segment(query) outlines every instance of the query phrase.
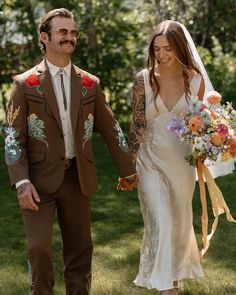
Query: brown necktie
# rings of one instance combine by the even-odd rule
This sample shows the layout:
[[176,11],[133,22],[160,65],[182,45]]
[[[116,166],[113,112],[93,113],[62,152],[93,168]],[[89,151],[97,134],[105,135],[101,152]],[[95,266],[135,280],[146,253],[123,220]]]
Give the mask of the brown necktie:
[[64,70],[62,69],[59,70],[59,71],[61,83],[61,87],[63,96],[63,100],[65,112],[67,109],[67,103],[64,84],[63,74]]

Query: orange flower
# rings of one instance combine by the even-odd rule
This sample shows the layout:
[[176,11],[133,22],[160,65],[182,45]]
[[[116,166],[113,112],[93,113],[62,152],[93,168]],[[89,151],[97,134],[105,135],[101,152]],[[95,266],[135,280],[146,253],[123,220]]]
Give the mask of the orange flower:
[[230,142],[230,153],[232,156],[236,156],[236,137],[233,137]]
[[221,94],[216,91],[211,91],[209,92],[208,92],[206,97],[208,102],[212,105],[214,105],[220,103],[221,99],[222,99]]
[[188,126],[189,127],[191,131],[196,131],[202,128],[203,128],[203,123],[201,117],[198,115],[194,115],[196,116],[191,117],[189,121]]
[[216,146],[221,146],[219,145],[223,144],[224,140],[225,140],[225,136],[222,136],[220,133],[216,132],[215,133],[211,135],[210,139],[212,143]]
[[216,111],[212,110],[210,110],[212,118],[215,119],[216,119],[220,116],[219,115]]

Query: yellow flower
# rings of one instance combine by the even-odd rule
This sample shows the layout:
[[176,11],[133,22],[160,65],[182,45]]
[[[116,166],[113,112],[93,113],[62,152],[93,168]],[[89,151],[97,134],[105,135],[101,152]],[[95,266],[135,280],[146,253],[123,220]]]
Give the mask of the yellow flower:
[[222,161],[226,161],[231,158],[230,152],[228,151],[222,154]]

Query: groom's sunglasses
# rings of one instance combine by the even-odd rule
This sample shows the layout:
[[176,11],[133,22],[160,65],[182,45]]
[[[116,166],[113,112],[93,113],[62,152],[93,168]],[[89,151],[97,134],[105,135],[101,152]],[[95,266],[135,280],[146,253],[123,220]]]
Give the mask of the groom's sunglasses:
[[60,29],[53,31],[49,31],[51,32],[55,32],[61,37],[65,37],[68,33],[72,36],[71,37],[78,39],[80,34],[79,31],[75,30],[69,30],[65,28],[60,28]]

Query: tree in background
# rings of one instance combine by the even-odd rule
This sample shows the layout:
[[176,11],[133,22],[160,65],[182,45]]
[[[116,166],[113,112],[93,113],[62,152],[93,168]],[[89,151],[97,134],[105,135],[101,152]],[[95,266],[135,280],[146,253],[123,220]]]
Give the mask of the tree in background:
[[[167,19],[174,19],[186,25],[196,43],[199,47],[199,51],[208,70],[214,86],[228,100],[235,101],[236,69],[236,60],[235,56],[236,48],[235,34],[236,30],[236,4],[235,0],[151,0],[147,1],[141,0],[66,0],[50,0],[46,1],[26,0],[7,0],[0,5],[3,13],[0,17],[1,26],[0,33],[1,54],[0,59],[1,68],[0,73],[15,72],[19,73],[37,63],[42,57],[38,46],[37,25],[40,16],[50,9],[61,7],[67,8],[74,13],[81,36],[72,61],[82,68],[100,77],[110,104],[123,123],[129,122],[131,92],[135,74],[143,67],[145,63],[149,34],[154,26],[162,20]],[[10,75],[0,74],[0,83],[9,82]],[[227,14],[227,22],[224,20]],[[16,42],[17,38],[22,40]]]
[[233,101],[236,108],[236,25],[236,21],[235,17],[236,13],[236,0],[199,0],[195,1],[187,0],[169,1],[159,0],[155,0],[155,3],[157,14],[156,18],[158,22],[164,19],[174,19],[179,21],[186,25],[199,49],[200,54],[208,71],[209,75],[216,90],[222,93],[224,100]]

